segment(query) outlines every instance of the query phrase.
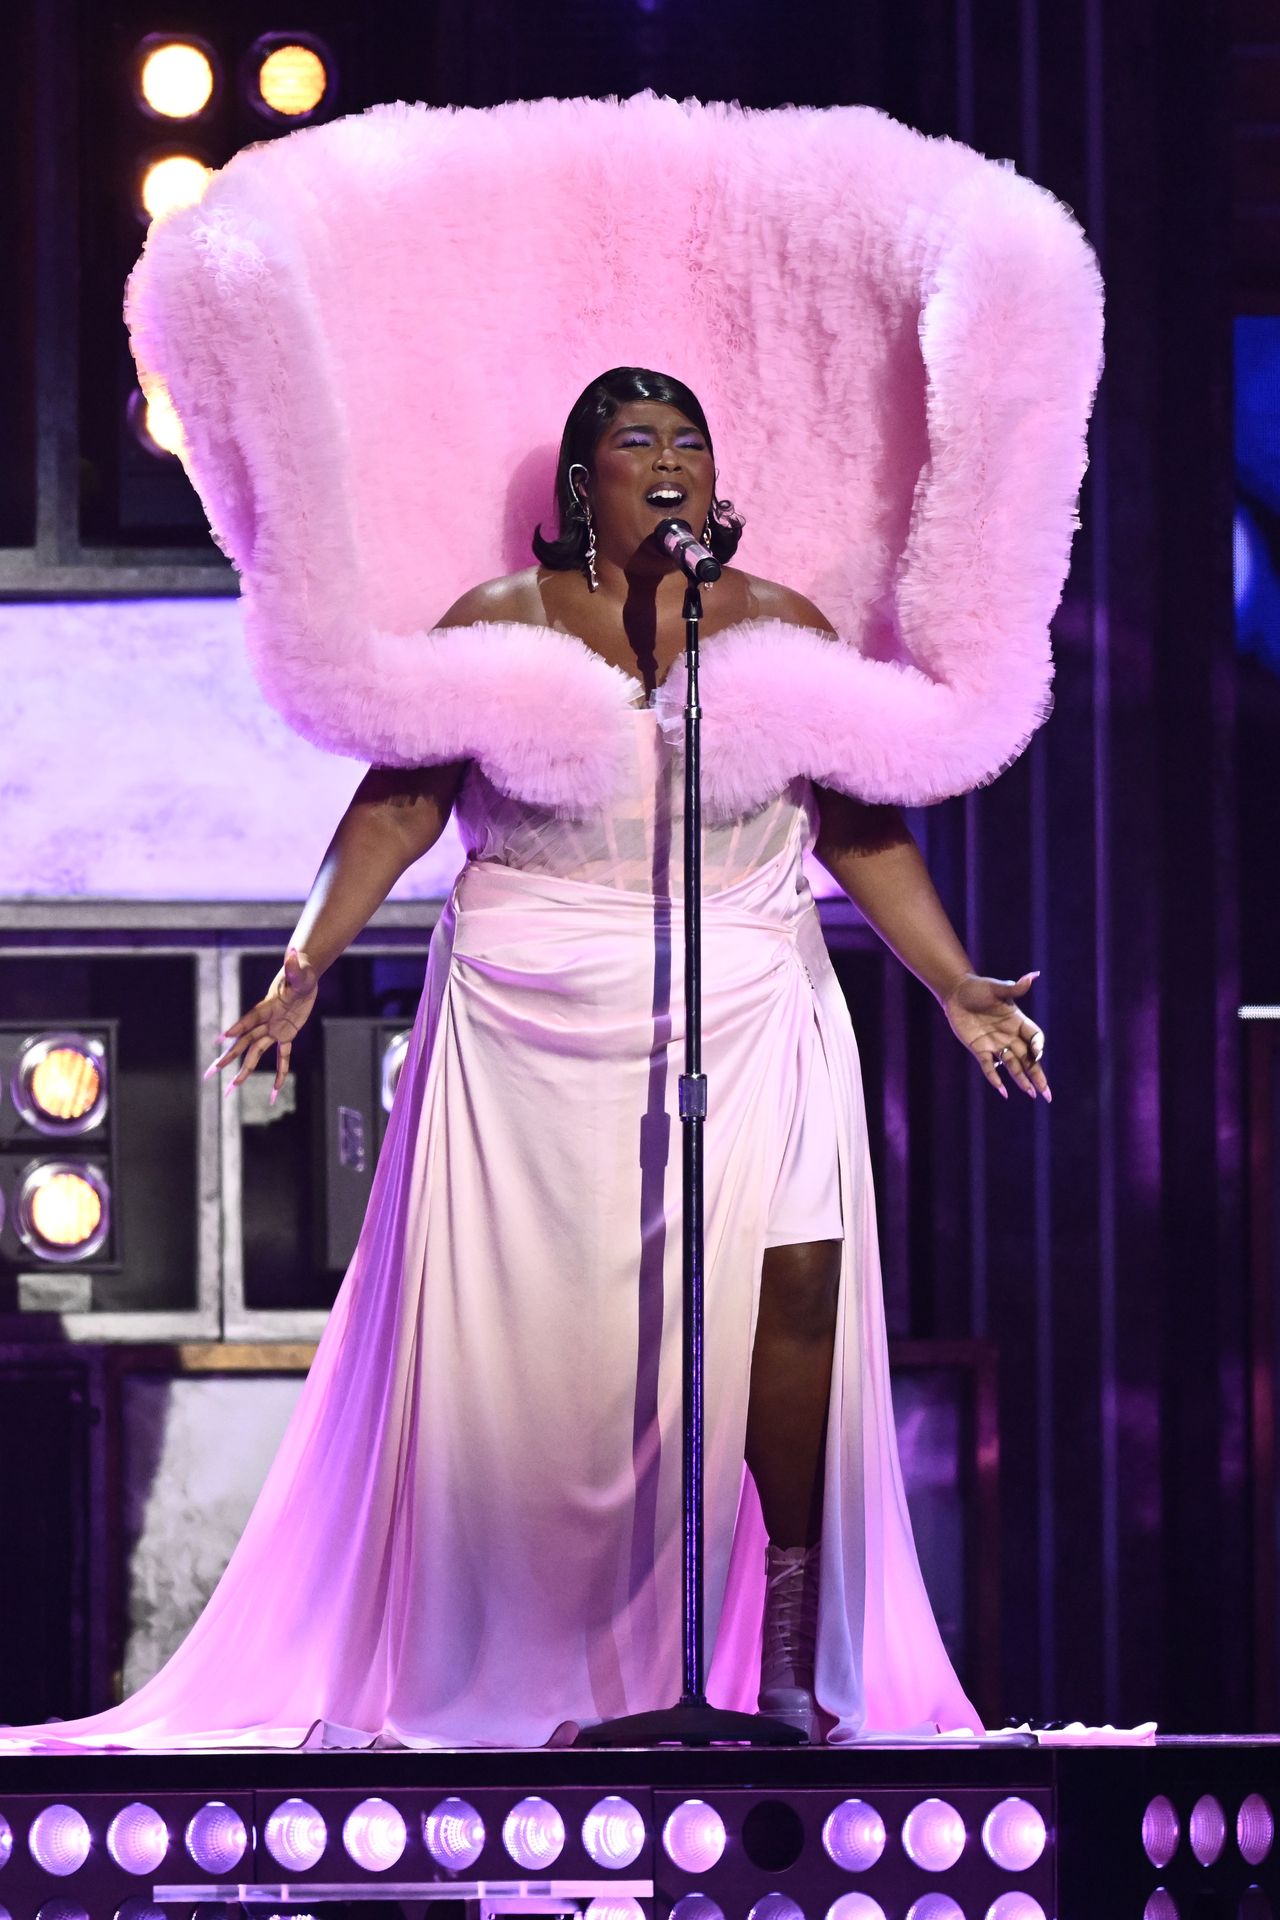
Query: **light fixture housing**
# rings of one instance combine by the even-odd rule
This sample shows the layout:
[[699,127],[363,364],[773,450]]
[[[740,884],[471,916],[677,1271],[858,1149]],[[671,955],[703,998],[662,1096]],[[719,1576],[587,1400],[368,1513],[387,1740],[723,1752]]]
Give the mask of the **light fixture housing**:
[[334,106],[338,87],[338,69],[333,53],[324,41],[311,33],[275,31],[260,35],[251,45],[240,64],[239,81],[243,99],[262,119],[279,128],[306,125]]

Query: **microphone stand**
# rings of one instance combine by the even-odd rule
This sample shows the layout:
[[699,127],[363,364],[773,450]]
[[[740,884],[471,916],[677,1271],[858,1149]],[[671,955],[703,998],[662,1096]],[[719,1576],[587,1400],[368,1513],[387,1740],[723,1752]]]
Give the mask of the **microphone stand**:
[[[704,1250],[703,1125],[707,1112],[707,1082],[701,1067],[701,824],[699,664],[699,625],[703,609],[697,578],[689,578],[683,602],[688,680],[685,710],[684,915],[685,991],[685,1070],[679,1079],[679,1115],[682,1126],[683,1269],[682,1322],[683,1389],[682,1412],[683,1470],[683,1686],[680,1701],[671,1707],[615,1717],[581,1730],[574,1745],[594,1747],[643,1747],[669,1743],[700,1747],[720,1742],[778,1745],[804,1744],[802,1731],[772,1717],[712,1707],[705,1693],[703,1630],[704,1539],[703,1516],[703,1331],[703,1264]],[[704,559],[701,577],[718,578],[720,567]]]

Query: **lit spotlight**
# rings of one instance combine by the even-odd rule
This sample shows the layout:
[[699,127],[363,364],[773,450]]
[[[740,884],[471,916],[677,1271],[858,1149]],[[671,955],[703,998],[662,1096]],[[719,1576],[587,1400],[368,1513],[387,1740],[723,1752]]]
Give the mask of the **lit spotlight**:
[[1011,1797],[1000,1802],[988,1815],[983,1825],[982,1836],[984,1848],[994,1863],[1009,1872],[1025,1872],[1040,1858],[1047,1840],[1044,1818],[1035,1806],[1021,1798]]
[[885,1912],[879,1903],[869,1896],[860,1892],[848,1892],[837,1897],[828,1909],[825,1920],[886,1920]]
[[643,1818],[637,1808],[624,1798],[611,1794],[595,1804],[585,1817],[582,1832],[583,1844],[591,1859],[602,1868],[624,1868],[634,1863],[644,1849],[645,1831]]
[[938,1892],[929,1892],[917,1899],[907,1911],[906,1920],[967,1920],[962,1907],[948,1895]]
[[115,1911],[114,1920],[169,1920],[164,1909],[142,1896],[134,1896],[123,1901]]
[[18,1236],[32,1253],[42,1260],[63,1264],[89,1259],[103,1247],[110,1230],[110,1192],[105,1173],[88,1162],[51,1160],[35,1163],[24,1174],[18,1188],[14,1222]]
[[858,1799],[851,1799],[843,1802],[830,1813],[823,1826],[823,1845],[830,1859],[838,1866],[850,1872],[865,1872],[880,1859],[886,1843],[886,1831],[882,1817],[871,1805]]
[[107,1108],[107,1072],[105,1048],[100,1040],[74,1033],[44,1033],[31,1040],[20,1052],[13,1071],[12,1093],[15,1106],[30,1126],[51,1136],[81,1135],[100,1124]]
[[324,1853],[327,1837],[327,1829],[323,1818],[315,1807],[299,1797],[291,1797],[278,1805],[266,1821],[265,1838],[267,1849],[279,1865],[295,1871],[308,1870],[316,1865]]
[[1250,1793],[1241,1804],[1236,1821],[1237,1842],[1241,1855],[1250,1866],[1258,1866],[1267,1858],[1274,1841],[1274,1818],[1267,1802],[1260,1794]]
[[150,221],[199,203],[214,171],[205,161],[190,153],[168,153],[150,159],[144,165],[138,188],[139,212]]
[[638,1900],[630,1897],[615,1895],[593,1898],[585,1909],[584,1920],[644,1920],[644,1911]]
[[396,1092],[412,1036],[410,1030],[393,1035],[386,1045],[381,1062],[381,1100],[384,1111],[391,1112]]
[[1046,1920],[1044,1909],[1032,1896],[1020,1890],[1010,1890],[999,1895],[987,1910],[985,1920]]
[[483,1850],[485,1842],[485,1830],[482,1818],[471,1804],[458,1797],[448,1797],[423,1819],[424,1844],[434,1861],[446,1870],[457,1871],[473,1865]]
[[723,1909],[710,1896],[697,1892],[684,1895],[671,1908],[671,1920],[725,1920]]
[[805,1920],[804,1910],[789,1895],[776,1891],[770,1891],[755,1902],[749,1911],[748,1920]]
[[56,1803],[42,1809],[31,1825],[28,1843],[32,1856],[45,1871],[60,1877],[76,1872],[87,1859],[91,1844],[90,1830],[84,1816],[77,1810],[65,1804]]
[[212,52],[205,44],[192,40],[176,40],[161,36],[149,36],[137,49],[137,94],[139,103],[154,116],[164,119],[189,119],[201,113],[213,98],[217,74]]
[[1204,1794],[1196,1803],[1191,1813],[1188,1832],[1191,1849],[1198,1863],[1205,1867],[1212,1866],[1222,1853],[1226,1834],[1226,1823],[1224,1811],[1219,1801],[1212,1794]]
[[0,1815],[0,1868],[7,1864],[13,1850],[13,1831],[7,1819]]
[[403,1854],[407,1839],[406,1824],[400,1812],[383,1798],[372,1797],[359,1803],[348,1815],[343,1827],[343,1843],[348,1856],[367,1871],[380,1873],[395,1865]]
[[91,1920],[89,1913],[76,1901],[60,1898],[55,1898],[42,1904],[36,1911],[35,1920]]
[[1159,1869],[1167,1867],[1175,1855],[1180,1837],[1180,1824],[1176,1811],[1166,1796],[1158,1795],[1150,1801],[1144,1812],[1142,1822],[1142,1845],[1152,1865]]
[[955,1865],[964,1850],[966,1835],[963,1820],[954,1807],[940,1798],[929,1798],[915,1806],[908,1815],[903,1826],[903,1844],[908,1855],[916,1865],[928,1872],[942,1872]]
[[197,1811],[188,1824],[185,1833],[185,1842],[188,1853],[201,1870],[211,1874],[227,1874],[241,1862],[248,1844],[247,1830],[240,1815],[223,1802],[208,1803]]
[[1176,1900],[1167,1890],[1161,1887],[1154,1890],[1145,1904],[1143,1911],[1143,1920],[1179,1920],[1179,1909]]
[[164,1821],[156,1810],[145,1803],[135,1802],[127,1806],[116,1815],[108,1828],[107,1845],[111,1856],[124,1871],[137,1875],[151,1873],[160,1865],[169,1848],[169,1833]]
[[158,381],[151,381],[147,396],[138,388],[133,388],[126,401],[126,418],[128,426],[144,450],[153,457],[168,461],[180,456],[185,449],[186,437],[168,390]]
[[558,1858],[564,1847],[565,1829],[562,1817],[556,1808],[540,1796],[529,1796],[517,1803],[508,1815],[503,1826],[503,1841],[509,1855],[518,1864],[530,1870],[541,1870]]
[[323,42],[311,35],[274,33],[262,36],[250,50],[243,67],[243,86],[252,106],[268,120],[297,123],[312,117],[333,98],[336,84],[335,62]]
[[724,1852],[727,1838],[724,1823],[718,1811],[703,1801],[694,1799],[682,1802],[667,1819],[663,1832],[663,1842],[666,1853],[676,1866],[689,1873],[705,1872],[718,1863]]

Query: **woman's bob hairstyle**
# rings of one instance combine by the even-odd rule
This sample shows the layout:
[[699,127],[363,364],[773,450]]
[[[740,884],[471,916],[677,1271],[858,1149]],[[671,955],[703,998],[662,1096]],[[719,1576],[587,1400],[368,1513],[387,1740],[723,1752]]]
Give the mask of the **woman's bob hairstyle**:
[[[671,376],[641,368],[619,366],[597,377],[584,389],[568,415],[560,446],[553,494],[559,522],[558,538],[546,537],[540,523],[532,535],[532,549],[539,563],[556,571],[583,567],[587,548],[588,530],[585,511],[569,480],[570,470],[579,463],[591,471],[596,447],[603,432],[621,408],[631,401],[657,402],[675,407],[702,433],[711,449],[711,436],[701,404],[689,388]],[[739,544],[744,523],[729,500],[712,501],[710,550],[723,564],[732,558]]]

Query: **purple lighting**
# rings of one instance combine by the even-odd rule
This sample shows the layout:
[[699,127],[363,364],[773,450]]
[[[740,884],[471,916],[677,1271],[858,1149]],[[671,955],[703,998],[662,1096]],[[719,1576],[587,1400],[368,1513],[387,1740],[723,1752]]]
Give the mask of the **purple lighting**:
[[689,1873],[705,1872],[718,1863],[725,1849],[726,1831],[720,1814],[705,1802],[696,1799],[682,1802],[669,1817],[664,1827],[663,1840],[665,1851],[676,1866]]
[[1153,1866],[1163,1870],[1176,1854],[1180,1836],[1180,1825],[1176,1811],[1167,1797],[1160,1795],[1152,1799],[1145,1810],[1142,1822],[1142,1843],[1148,1858]]
[[671,1920],[725,1920],[723,1909],[711,1897],[701,1893],[690,1893],[681,1897],[673,1906],[671,1912]]
[[983,1823],[982,1836],[984,1848],[994,1863],[1009,1872],[1025,1872],[1041,1857],[1046,1843],[1046,1829],[1044,1819],[1037,1808],[1021,1798],[1012,1797],[999,1802]]
[[1274,1818],[1267,1802],[1260,1794],[1250,1793],[1241,1804],[1236,1821],[1237,1844],[1242,1857],[1250,1866],[1258,1866],[1267,1858],[1274,1841]]
[[848,1892],[837,1897],[827,1911],[826,1920],[887,1920],[884,1910],[876,1900],[860,1892]]
[[967,1920],[960,1905],[948,1895],[936,1891],[921,1896],[907,1911],[906,1920]]
[[58,1803],[43,1809],[36,1817],[30,1829],[28,1845],[32,1856],[45,1871],[60,1877],[75,1873],[84,1863],[90,1850],[91,1841],[89,1828],[83,1816],[72,1807]]
[[195,1814],[187,1826],[185,1836],[186,1848],[193,1861],[201,1870],[211,1874],[221,1874],[231,1871],[243,1858],[248,1842],[247,1832],[241,1816],[223,1802],[209,1802]]
[[508,1815],[503,1826],[503,1838],[508,1854],[518,1864],[530,1870],[539,1870],[551,1864],[561,1853],[565,1840],[564,1822],[558,1810],[540,1796],[529,1796],[519,1802]]
[[[929,1798],[915,1806],[908,1815],[903,1825],[903,1843],[908,1856],[925,1872],[942,1872],[955,1865],[964,1850],[966,1839],[964,1823],[956,1809],[940,1798]],[[928,1920],[942,1920],[941,1911],[937,1917],[929,1915]]]
[[792,1899],[782,1892],[772,1891],[762,1896],[751,1908],[747,1920],[805,1920],[803,1909]]
[[4,1866],[8,1861],[11,1855],[13,1846],[13,1834],[10,1823],[0,1814],[0,1867]]
[[318,1810],[301,1798],[291,1797],[278,1805],[267,1819],[264,1836],[268,1851],[279,1865],[294,1871],[303,1871],[314,1867],[323,1855],[327,1839],[326,1825]]
[[485,1830],[482,1818],[472,1805],[459,1797],[451,1796],[442,1801],[423,1821],[423,1836],[428,1852],[438,1865],[450,1871],[457,1871],[473,1865],[482,1852],[485,1842]]
[[158,1867],[168,1851],[170,1835],[164,1821],[154,1808],[137,1801],[123,1808],[111,1822],[107,1835],[108,1852],[124,1871],[137,1875],[151,1873]]
[[1189,1820],[1189,1838],[1192,1851],[1198,1863],[1205,1867],[1212,1866],[1221,1855],[1225,1841],[1226,1823],[1224,1811],[1219,1801],[1213,1795],[1205,1794],[1195,1804]]
[[[851,1799],[843,1802],[831,1812],[823,1826],[823,1845],[830,1859],[838,1866],[850,1872],[865,1872],[880,1859],[886,1843],[886,1830],[880,1814],[869,1804],[859,1799]],[[854,1909],[842,1915],[840,1920],[853,1920]]]
[[90,1920],[90,1916],[86,1910],[76,1902],[59,1897],[42,1904],[37,1911],[35,1920]]
[[1179,1920],[1179,1911],[1176,1900],[1165,1888],[1156,1888],[1148,1899],[1143,1910],[1143,1920]]
[[644,1910],[635,1898],[615,1895],[596,1898],[590,1901],[585,1911],[584,1920],[644,1920]]
[[360,1802],[348,1815],[343,1827],[343,1842],[348,1857],[371,1873],[385,1871],[396,1864],[403,1854],[407,1839],[406,1824],[400,1812],[385,1799],[373,1797]]
[[999,1895],[987,1910],[985,1920],[1046,1920],[1044,1910],[1038,1901],[1028,1894],[1019,1890],[1012,1890]]
[[583,1823],[582,1835],[584,1847],[593,1861],[602,1868],[624,1868],[634,1863],[643,1850],[645,1841],[644,1821],[637,1808],[624,1798],[612,1794],[598,1802],[587,1815]]

